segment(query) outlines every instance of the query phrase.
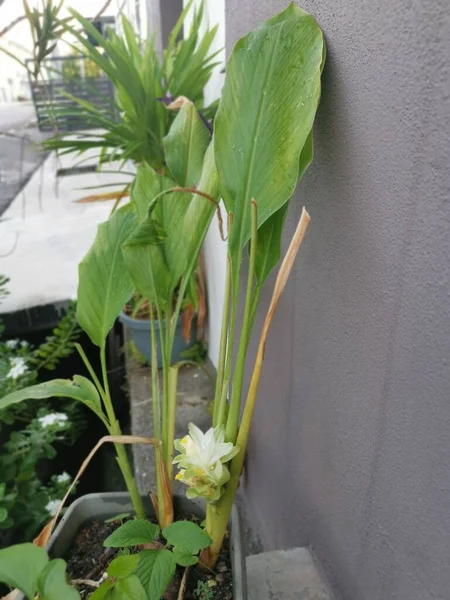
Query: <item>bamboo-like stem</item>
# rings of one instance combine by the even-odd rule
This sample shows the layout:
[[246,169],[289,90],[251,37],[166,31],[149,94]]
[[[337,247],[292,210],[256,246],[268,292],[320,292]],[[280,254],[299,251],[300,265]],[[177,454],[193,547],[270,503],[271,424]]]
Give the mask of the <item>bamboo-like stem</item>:
[[[105,404],[106,393],[95,372],[81,345],[75,342],[75,347],[83,361],[92,379],[98,390],[101,397]],[[106,404],[105,407],[106,410]]]
[[216,426],[217,425],[225,425],[226,411],[227,404],[227,400],[229,385],[229,380],[224,380],[222,388],[222,395],[221,393],[219,408]]
[[[115,444],[118,464],[120,468],[128,491],[135,511],[138,517],[145,518],[145,511],[141,496],[129,461],[127,453],[123,445],[119,444]],[[122,435],[119,423],[116,418],[110,395],[106,362],[105,342],[100,349],[100,354],[103,383],[105,394],[104,403],[110,425],[110,434],[114,436]]]
[[296,255],[303,240],[310,220],[309,213],[303,208],[299,222],[287,252],[284,258],[277,277],[269,307],[261,333],[257,354],[240,427],[235,445],[240,447],[240,452],[232,459],[230,467],[230,479],[226,485],[225,492],[217,504],[213,507],[208,506],[207,511],[206,528],[213,541],[212,545],[203,551],[200,560],[209,567],[213,567],[219,554],[223,541],[242,470],[249,437],[250,428],[256,400],[263,362],[266,341],[271,322],[293,266]]
[[[152,305],[150,303],[150,332],[151,354],[151,370],[152,392],[152,408],[153,434],[154,438],[161,444],[161,416],[160,405],[159,382],[159,378],[157,364],[157,347],[154,320],[152,319],[153,314]],[[161,483],[157,466],[158,457],[155,453],[155,465],[157,493],[158,502],[154,512],[158,511],[158,520],[161,520],[160,507],[163,511],[163,505],[161,501],[162,497],[162,492]]]
[[170,366],[168,372],[168,396],[167,400],[168,404],[168,418],[167,439],[167,447],[165,459],[166,469],[169,481],[172,482],[173,476],[173,464],[172,464],[174,453],[175,423],[177,393],[178,371],[178,366]]
[[232,390],[230,406],[226,430],[226,437],[227,441],[235,442],[237,436],[242,392],[245,362],[250,337],[252,322],[251,317],[256,266],[257,244],[257,203],[253,198],[251,201],[251,240],[249,266],[245,304],[242,326],[234,374],[232,382]]
[[[226,278],[225,283],[224,305],[223,309],[218,364],[214,404],[213,425],[214,427],[223,423],[223,415],[222,413],[222,420],[219,416],[223,393],[224,372],[227,348],[230,306],[231,296],[230,298],[231,284],[231,266],[229,257],[227,256]],[[225,395],[225,403],[226,401],[226,393]]]

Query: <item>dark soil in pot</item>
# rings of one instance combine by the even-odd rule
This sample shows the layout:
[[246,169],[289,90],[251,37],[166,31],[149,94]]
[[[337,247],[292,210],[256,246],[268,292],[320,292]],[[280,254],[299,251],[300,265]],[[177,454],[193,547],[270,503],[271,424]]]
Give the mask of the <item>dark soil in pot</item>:
[[[68,573],[71,579],[78,579],[99,581],[110,563],[121,551],[117,548],[105,548],[102,543],[112,532],[120,526],[120,522],[109,523],[98,520],[93,520],[79,529],[72,545],[65,557]],[[190,566],[184,600],[233,600],[231,566],[228,541],[228,537],[224,543],[214,573],[202,571],[198,566]],[[173,582],[164,596],[164,600],[176,600],[184,571],[184,567],[178,567]],[[78,588],[82,598],[88,599],[95,589],[81,584]],[[179,518],[189,519],[199,523],[198,519],[192,515],[180,515]],[[134,547],[131,552],[137,552],[142,548]]]

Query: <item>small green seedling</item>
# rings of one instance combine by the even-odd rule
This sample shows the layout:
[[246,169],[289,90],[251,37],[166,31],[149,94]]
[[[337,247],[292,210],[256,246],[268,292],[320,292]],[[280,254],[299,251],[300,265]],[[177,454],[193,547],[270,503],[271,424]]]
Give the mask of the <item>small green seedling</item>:
[[199,600],[213,600],[213,594],[212,587],[209,583],[214,583],[214,581],[207,581],[199,580],[196,587],[195,592],[196,597]]
[[202,528],[190,521],[177,521],[166,527],[161,532],[160,527],[144,519],[134,519],[123,524],[104,541],[104,546],[123,549],[137,546],[152,544],[155,548],[142,550],[136,554],[116,558],[110,565],[107,572],[109,578],[95,591],[90,600],[101,600],[105,598],[114,597],[111,590],[116,589],[126,597],[125,588],[129,590],[128,595],[137,600],[159,600],[169,584],[175,573],[176,565],[187,567],[197,564],[199,560],[198,553],[211,544],[211,538]]

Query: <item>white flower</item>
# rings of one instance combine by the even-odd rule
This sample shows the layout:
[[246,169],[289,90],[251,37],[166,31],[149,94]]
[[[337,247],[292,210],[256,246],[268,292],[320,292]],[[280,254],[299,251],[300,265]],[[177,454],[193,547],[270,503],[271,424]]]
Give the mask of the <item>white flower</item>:
[[27,370],[26,362],[24,358],[20,357],[14,357],[10,359],[10,363],[11,367],[7,375],[8,378],[16,379],[23,375]]
[[51,516],[55,516],[56,513],[60,505],[61,501],[61,500],[56,499],[58,500],[50,500],[45,507],[48,512]]
[[38,419],[42,427],[48,427],[56,424],[60,426],[64,424],[68,419],[67,414],[63,413],[52,413],[47,415],[43,416]]
[[228,468],[223,464],[230,460],[239,452],[239,448],[234,446],[231,442],[225,444],[225,431],[223,426],[209,429],[205,434],[197,427],[192,422],[189,426],[189,434],[180,440],[175,440],[175,448],[181,453],[173,459],[174,464],[178,463],[180,468],[176,478],[189,487],[187,495],[190,499],[199,496],[210,502],[216,502],[223,492],[222,486],[229,480],[230,474]]
[[13,339],[6,341],[6,346],[11,349],[13,349],[17,348],[18,344],[19,344],[19,340],[17,339]]
[[70,475],[66,472],[64,472],[59,475],[56,476],[56,482],[59,483],[65,483],[70,481],[71,479]]
[[22,348],[26,348],[30,345],[29,344],[28,342],[24,340],[25,341],[21,341],[20,344]]

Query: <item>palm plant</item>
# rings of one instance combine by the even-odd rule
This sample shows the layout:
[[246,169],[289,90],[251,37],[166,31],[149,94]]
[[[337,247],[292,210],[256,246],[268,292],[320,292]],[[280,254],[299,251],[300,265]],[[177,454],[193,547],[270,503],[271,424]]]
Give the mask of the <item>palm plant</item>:
[[[165,106],[179,96],[187,97],[209,117],[214,113],[214,106],[205,108],[203,90],[217,63],[213,60],[218,53],[209,53],[218,27],[209,28],[201,38],[199,29],[203,19],[203,4],[194,14],[190,31],[182,40],[178,40],[186,16],[192,5],[191,0],[182,13],[170,36],[169,42],[162,59],[157,55],[153,38],[141,43],[126,17],[122,17],[123,37],[110,30],[103,37],[95,28],[92,23],[72,9],[71,14],[82,28],[82,33],[69,23],[65,25],[66,32],[73,35],[90,61],[97,65],[114,86],[116,108],[108,112],[92,103],[66,94],[69,99],[76,103],[76,108],[56,110],[56,115],[82,117],[91,127],[103,130],[100,134],[83,134],[82,139],[68,139],[62,134],[44,142],[45,148],[63,153],[81,153],[93,149],[98,149],[100,162],[112,160],[132,160],[136,163],[146,162],[160,172],[165,166],[163,142],[175,117],[174,113]],[[97,48],[91,43],[86,34],[97,43]]]

